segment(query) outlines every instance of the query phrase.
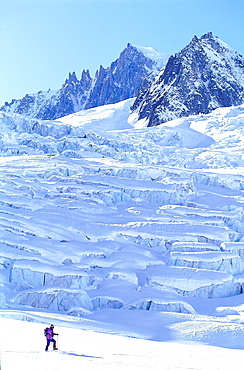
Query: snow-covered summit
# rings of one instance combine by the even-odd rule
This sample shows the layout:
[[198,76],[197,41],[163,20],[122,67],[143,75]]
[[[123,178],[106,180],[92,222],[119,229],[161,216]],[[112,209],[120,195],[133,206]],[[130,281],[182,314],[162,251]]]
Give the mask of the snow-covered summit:
[[137,111],[139,119],[147,120],[148,126],[153,126],[177,118],[194,114],[204,113],[208,113],[214,109],[220,107],[238,105],[244,103],[244,61],[243,57],[210,32],[199,38],[196,35],[189,44],[178,53],[170,57],[164,70],[159,72],[156,76],[147,83],[146,88],[143,85],[134,105],[134,111]]
[[166,54],[158,51],[157,49],[150,47],[145,47],[134,44],[132,44],[136,49],[140,51],[148,58],[156,62],[156,67],[159,68],[163,68],[166,64],[168,60],[169,56],[169,55]]

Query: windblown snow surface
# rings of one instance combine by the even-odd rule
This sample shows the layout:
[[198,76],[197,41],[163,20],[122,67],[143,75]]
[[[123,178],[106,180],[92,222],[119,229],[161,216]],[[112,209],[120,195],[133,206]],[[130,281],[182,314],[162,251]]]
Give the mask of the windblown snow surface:
[[[244,369],[244,303],[243,297],[244,275],[244,228],[243,224],[244,154],[244,106],[217,109],[210,114],[184,118],[146,129],[146,122],[138,122],[130,110],[133,99],[118,103],[79,112],[55,121],[43,121],[25,118],[15,114],[0,113],[0,236],[0,286],[1,362],[2,369],[139,369]],[[44,327],[54,323],[60,350],[45,352]]]

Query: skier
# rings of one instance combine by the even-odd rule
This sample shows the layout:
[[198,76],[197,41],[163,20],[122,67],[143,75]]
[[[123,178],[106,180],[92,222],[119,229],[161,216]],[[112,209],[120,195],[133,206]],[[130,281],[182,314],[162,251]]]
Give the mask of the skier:
[[53,332],[54,326],[55,325],[51,325],[50,328],[46,328],[44,331],[44,333],[46,337],[47,341],[47,345],[46,346],[45,351],[48,351],[48,348],[50,344],[50,342],[53,342],[53,350],[57,350],[58,348],[56,346],[56,342],[53,338],[54,335],[57,335],[58,337],[58,334]]

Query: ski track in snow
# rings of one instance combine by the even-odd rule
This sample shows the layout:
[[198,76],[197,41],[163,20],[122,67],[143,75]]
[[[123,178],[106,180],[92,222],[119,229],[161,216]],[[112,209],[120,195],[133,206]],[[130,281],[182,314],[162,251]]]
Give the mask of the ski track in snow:
[[[2,335],[1,352],[2,369],[28,369],[55,369],[78,368],[90,369],[96,367],[103,369],[117,368],[162,369],[229,369],[234,365],[235,370],[243,369],[244,330],[243,325],[244,248],[243,207],[243,106],[217,109],[210,114],[179,119],[157,127],[136,129],[137,124],[130,116],[131,100],[82,112],[51,122],[25,118],[15,114],[0,113],[0,236],[0,318]],[[59,333],[59,353],[44,353],[45,340],[42,329],[53,322]]]

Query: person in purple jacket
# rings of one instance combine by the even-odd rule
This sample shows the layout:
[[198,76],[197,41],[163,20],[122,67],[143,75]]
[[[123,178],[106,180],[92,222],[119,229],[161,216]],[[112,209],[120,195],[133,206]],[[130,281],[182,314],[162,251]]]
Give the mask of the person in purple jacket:
[[47,345],[46,346],[45,351],[49,351],[48,350],[50,343],[51,342],[53,342],[53,350],[57,350],[58,348],[56,346],[56,342],[53,337],[54,335],[58,335],[57,336],[59,335],[53,332],[54,326],[55,325],[51,325],[50,328],[46,328],[44,331],[44,333],[46,337],[47,341]]

